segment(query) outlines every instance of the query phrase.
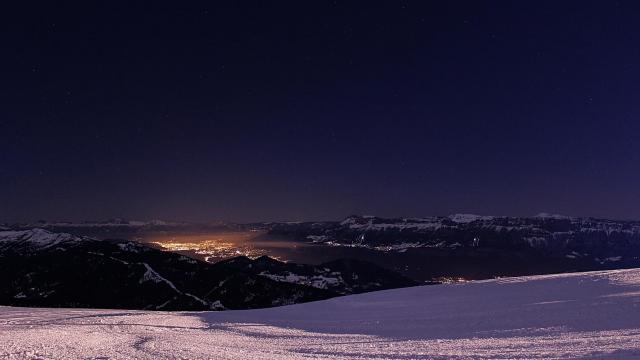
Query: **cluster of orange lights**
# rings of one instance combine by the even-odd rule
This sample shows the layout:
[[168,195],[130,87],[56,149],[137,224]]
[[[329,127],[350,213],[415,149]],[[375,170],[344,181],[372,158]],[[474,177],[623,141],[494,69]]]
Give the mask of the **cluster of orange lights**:
[[176,252],[185,251],[190,251],[202,257],[207,261],[217,261],[228,258],[239,256],[246,256],[250,258],[256,258],[266,254],[266,252],[256,248],[242,241],[225,241],[225,239],[218,237],[212,237],[208,238],[197,238],[193,239],[175,238],[159,239],[155,241],[150,241],[150,243],[160,246],[164,250]]

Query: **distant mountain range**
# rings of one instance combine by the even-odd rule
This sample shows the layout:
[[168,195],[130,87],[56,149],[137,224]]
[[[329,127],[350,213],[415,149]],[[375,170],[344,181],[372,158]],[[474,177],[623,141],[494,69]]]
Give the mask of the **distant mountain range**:
[[541,214],[535,217],[498,217],[456,214],[446,217],[388,219],[369,216],[351,216],[340,222],[286,223],[276,224],[269,229],[273,233],[285,233],[303,237],[312,242],[336,246],[347,246],[364,247],[381,251],[405,251],[411,248],[492,248],[535,249],[553,255],[571,258],[591,256],[599,263],[615,261],[616,257],[629,258],[628,251],[635,252],[640,250],[640,221],[618,221],[588,218],[575,218],[556,215]]
[[468,278],[482,278],[506,275],[519,275],[555,272],[640,267],[640,221],[619,221],[589,218],[576,218],[557,215],[541,214],[534,217],[498,217],[457,214],[446,217],[404,218],[389,219],[370,216],[351,216],[339,222],[314,222],[273,224],[269,230],[269,234],[329,246],[359,248],[389,254],[385,261],[399,270],[409,262],[415,267],[418,263],[422,278],[457,276]]
[[[276,222],[241,224],[214,222],[201,224],[197,223],[154,221],[146,222],[117,219],[104,222],[19,224],[4,226],[16,230],[27,229],[37,226],[55,232],[66,232],[98,238],[120,238],[135,239],[141,234],[152,232],[168,233],[185,231],[195,233],[212,231],[259,230],[263,240],[287,241],[310,244],[323,249],[331,248],[331,256],[323,259],[352,258],[366,260],[420,282],[451,280],[459,278],[474,279],[559,272],[640,267],[640,221],[624,221],[545,214],[529,217],[485,216],[466,214],[417,218],[384,218],[372,216],[351,216],[339,221],[293,222]],[[313,262],[313,256],[307,256],[305,261]]]
[[44,229],[53,232],[62,232],[80,236],[86,236],[101,239],[112,239],[116,238],[129,239],[135,239],[138,235],[150,232],[170,232],[177,231],[200,232],[227,230],[241,230],[246,229],[247,225],[219,222],[195,223],[197,222],[183,222],[156,220],[146,221],[127,220],[119,218],[102,221],[64,222],[60,221],[56,222],[41,221],[34,223],[24,223],[0,224],[0,231],[5,230],[27,230],[35,228]]
[[320,268],[283,263],[264,257],[257,260],[239,259],[225,263],[211,264],[173,253],[157,250],[136,242],[123,240],[101,240],[35,228],[27,230],[0,230],[0,304],[18,306],[113,308],[163,310],[214,310],[260,308],[324,299],[344,294],[413,285],[415,282],[371,264],[346,260],[332,264],[325,264]]

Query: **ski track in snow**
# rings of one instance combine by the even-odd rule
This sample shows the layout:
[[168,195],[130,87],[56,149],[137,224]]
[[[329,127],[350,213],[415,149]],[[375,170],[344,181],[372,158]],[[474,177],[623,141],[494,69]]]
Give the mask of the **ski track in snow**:
[[311,303],[259,310],[212,312],[160,312],[117,310],[57,309],[0,307],[0,359],[67,359],[71,358],[120,359],[330,359],[514,359],[567,359],[640,358],[640,269],[497,279],[459,284],[416,287],[349,296]]

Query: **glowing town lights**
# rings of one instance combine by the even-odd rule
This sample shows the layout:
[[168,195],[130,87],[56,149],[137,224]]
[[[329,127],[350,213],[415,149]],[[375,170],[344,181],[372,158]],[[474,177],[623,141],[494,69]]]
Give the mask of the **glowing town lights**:
[[170,237],[155,239],[149,243],[154,244],[167,251],[178,252],[190,252],[202,259],[209,262],[213,262],[228,258],[240,256],[245,256],[251,258],[256,258],[267,254],[265,250],[257,249],[248,242],[252,237],[241,234],[232,233],[213,236],[197,235],[174,236]]

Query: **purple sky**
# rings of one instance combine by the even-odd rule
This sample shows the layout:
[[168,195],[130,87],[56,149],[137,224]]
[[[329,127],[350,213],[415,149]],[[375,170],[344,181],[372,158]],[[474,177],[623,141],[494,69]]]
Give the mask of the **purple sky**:
[[393,216],[444,215],[457,212],[503,215],[533,215],[541,211],[581,216],[640,219],[640,20],[640,4],[632,1],[495,1],[315,2],[283,1],[275,3],[248,2],[214,5],[210,2],[184,7],[175,2],[157,1],[144,6],[46,3],[2,11],[0,24],[2,44],[0,94],[0,221],[105,219],[110,217],[232,221],[337,219],[353,213]]

